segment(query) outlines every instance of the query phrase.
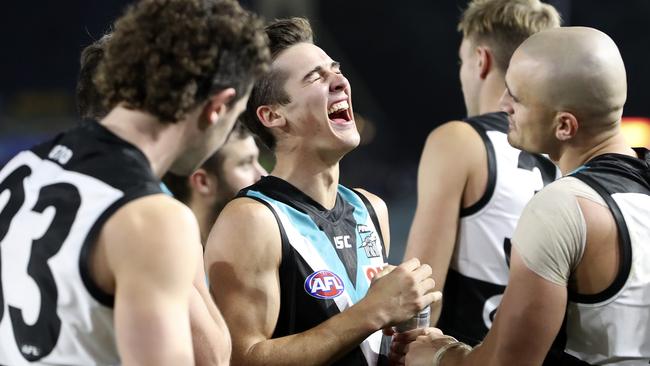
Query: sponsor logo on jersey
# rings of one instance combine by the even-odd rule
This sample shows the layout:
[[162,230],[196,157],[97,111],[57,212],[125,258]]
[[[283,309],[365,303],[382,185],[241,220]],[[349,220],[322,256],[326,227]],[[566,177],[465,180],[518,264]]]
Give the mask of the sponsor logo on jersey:
[[384,264],[378,266],[374,266],[368,265],[363,267],[363,270],[369,283],[371,283],[373,278],[382,271],[385,266],[388,263],[384,263]]
[[339,236],[336,236],[332,239],[334,239],[335,248],[341,250],[341,249],[352,248],[352,246],[349,242],[350,240],[350,235],[343,235]]
[[357,224],[357,230],[361,239],[361,243],[360,248],[363,248],[367,258],[374,258],[381,257],[382,254],[378,244],[378,239],[375,231],[366,225],[362,224]]
[[313,297],[320,299],[332,299],[342,294],[344,290],[344,286],[343,282],[339,276],[332,272],[327,270],[320,270],[309,275],[305,281],[304,286],[306,292]]

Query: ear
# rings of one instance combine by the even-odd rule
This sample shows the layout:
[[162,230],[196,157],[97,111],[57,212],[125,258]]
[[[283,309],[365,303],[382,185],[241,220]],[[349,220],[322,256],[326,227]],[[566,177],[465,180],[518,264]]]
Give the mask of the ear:
[[205,169],[199,168],[193,173],[189,177],[189,183],[192,191],[196,192],[201,195],[209,195],[211,192],[216,191],[216,180],[210,179],[209,175]]
[[571,139],[576,135],[579,128],[578,120],[572,113],[566,112],[559,112],[554,119],[556,119],[555,136],[559,141],[567,141]]
[[258,118],[265,127],[269,128],[283,126],[286,124],[286,121],[282,115],[276,111],[274,107],[267,105],[262,105],[257,108],[256,113]]
[[203,110],[204,119],[213,125],[217,123],[220,116],[226,113],[228,109],[227,104],[236,96],[236,92],[234,88],[227,88],[210,97],[208,101]]
[[494,60],[491,51],[488,47],[484,46],[477,46],[476,48],[478,67],[479,75],[481,79],[485,79],[493,67]]

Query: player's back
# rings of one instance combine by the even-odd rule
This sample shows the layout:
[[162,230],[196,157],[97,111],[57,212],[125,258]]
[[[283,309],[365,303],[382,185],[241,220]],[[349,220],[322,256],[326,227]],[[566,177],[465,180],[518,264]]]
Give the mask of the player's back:
[[542,155],[528,153],[512,147],[507,141],[508,122],[506,113],[497,112],[471,117],[465,120],[476,130],[485,145],[487,157],[487,185],[484,194],[478,202],[461,210],[456,244],[445,283],[443,307],[438,325],[445,333],[473,346],[479,343],[488,332],[508,281],[509,272],[510,240],[522,210],[535,193],[559,176],[559,171],[552,162]]
[[88,122],[14,157],[0,172],[0,365],[22,365],[28,361],[46,365],[52,364],[79,365],[99,364],[104,365],[119,364],[114,335],[113,318],[113,297],[100,289],[94,282],[90,274],[89,261],[96,238],[102,226],[115,211],[129,201],[146,195],[160,193],[159,183],[142,152],[95,122]]

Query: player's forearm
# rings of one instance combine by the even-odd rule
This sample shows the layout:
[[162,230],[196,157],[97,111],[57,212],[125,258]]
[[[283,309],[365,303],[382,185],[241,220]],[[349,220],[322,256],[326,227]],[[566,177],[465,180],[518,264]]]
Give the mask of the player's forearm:
[[[432,276],[435,282],[435,291],[443,291],[446,278],[455,245],[455,235],[448,233],[438,237],[435,231],[423,230],[419,227],[413,226],[407,249],[404,258],[418,258],[421,262],[429,265],[432,269]],[[444,299],[431,304],[430,325],[435,326],[439,320]],[[437,227],[429,225],[429,227],[438,230]],[[438,231],[443,234],[443,229]]]
[[219,314],[214,314],[210,310],[211,305],[218,312],[211,299],[207,299],[207,304],[205,297],[200,295],[200,291],[195,288],[193,292],[190,307],[190,316],[193,344],[193,348],[197,365],[202,366],[228,365],[230,360],[231,350],[230,336],[225,323]]
[[[445,353],[440,364],[442,366],[497,366],[505,364],[514,364],[509,361],[505,363],[501,362],[498,357],[494,357],[494,348],[480,344],[468,352],[465,348],[459,347],[453,348]],[[523,364],[520,360],[525,360],[525,356],[516,360],[515,364]]]
[[361,344],[366,338],[381,327],[371,314],[362,308],[353,307],[333,317],[315,327],[304,332],[279,338],[270,339],[257,343],[241,354],[233,353],[233,365],[303,365],[307,364],[314,365],[324,365],[332,363]]

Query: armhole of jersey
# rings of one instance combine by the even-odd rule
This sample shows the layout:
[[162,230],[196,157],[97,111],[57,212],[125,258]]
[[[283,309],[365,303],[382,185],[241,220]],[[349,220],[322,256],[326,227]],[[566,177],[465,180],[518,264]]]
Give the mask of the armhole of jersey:
[[373,206],[370,202],[367,197],[360,192],[354,189],[351,190],[362,200],[374,225],[377,230],[381,244],[382,252],[385,260],[389,259],[386,252],[385,244],[384,246],[384,240],[381,225],[380,227],[379,221]]
[[475,122],[471,120],[464,121],[475,129],[483,141],[486,149],[487,159],[488,177],[485,192],[481,198],[477,202],[470,206],[465,208],[461,208],[460,213],[460,218],[472,215],[484,208],[492,197],[496,186],[497,165],[494,147],[485,130]]
[[589,176],[582,173],[578,173],[573,175],[594,189],[604,200],[608,206],[614,218],[617,227],[619,238],[620,265],[619,270],[612,284],[598,294],[581,294],[571,291],[568,292],[568,299],[573,302],[579,303],[590,304],[598,303],[606,300],[612,297],[621,290],[628,278],[631,269],[632,257],[631,241],[624,217],[618,205],[608,192],[599,183]]
[[114,295],[104,292],[95,282],[90,274],[90,253],[96,244],[99,233],[108,219],[121,207],[129,202],[142,197],[154,194],[161,194],[160,188],[156,189],[152,188],[147,188],[128,195],[124,196],[115,202],[104,211],[93,225],[85,239],[80,252],[79,261],[79,270],[82,281],[90,295],[98,302],[110,308],[114,307]]
[[[293,251],[291,250],[289,240],[280,218],[275,210],[270,203],[258,197],[248,196],[243,192],[238,194],[236,198],[245,197],[256,201],[264,205],[271,211],[275,218],[278,225],[281,237],[281,254],[282,256],[279,271],[280,278],[282,278],[284,274],[288,274],[290,278],[285,278],[289,284],[291,289],[295,289],[296,280],[296,275],[295,271],[291,271],[290,264],[290,260],[293,260]],[[295,313],[296,299],[293,291],[291,290],[288,313],[290,318],[289,321],[289,334],[293,333],[295,329]]]
[[544,366],[555,366],[559,365],[564,366],[591,366],[590,364],[566,352],[567,334],[566,335],[567,325],[567,315],[565,310],[565,314],[562,325],[542,364]]

